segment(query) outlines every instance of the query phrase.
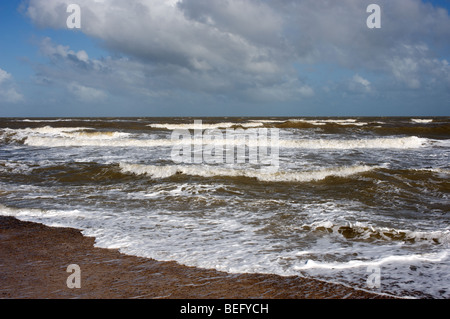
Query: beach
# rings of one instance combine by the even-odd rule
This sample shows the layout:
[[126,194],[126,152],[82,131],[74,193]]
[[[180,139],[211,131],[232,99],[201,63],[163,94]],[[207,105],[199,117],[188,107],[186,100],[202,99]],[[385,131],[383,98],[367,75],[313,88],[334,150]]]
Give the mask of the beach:
[[[20,221],[12,217],[0,217],[0,283],[0,297],[6,299],[67,299],[71,298],[92,299],[217,299],[339,299],[343,298],[358,299],[375,299],[387,297],[343,286],[307,278],[260,274],[234,274],[179,265],[175,262],[161,262],[151,259],[125,255],[113,249],[94,248],[94,238],[85,237],[77,230],[69,228],[55,228],[36,223]],[[81,274],[81,288],[68,288],[66,282],[70,274],[66,270],[69,264],[76,264],[80,266]]]
[[[0,259],[3,297],[8,298],[350,298],[370,297],[364,291],[402,298],[427,298],[448,299],[450,295],[450,229],[448,203],[449,189],[450,119],[436,118],[33,118],[0,118],[0,216],[35,223],[3,222]],[[68,265],[79,265],[81,272],[81,288],[67,289]]]

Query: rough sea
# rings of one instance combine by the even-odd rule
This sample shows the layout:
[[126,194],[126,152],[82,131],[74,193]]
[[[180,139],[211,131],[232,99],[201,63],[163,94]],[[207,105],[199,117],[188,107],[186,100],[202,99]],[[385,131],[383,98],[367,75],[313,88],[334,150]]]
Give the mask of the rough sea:
[[[259,273],[312,277],[382,294],[420,298],[450,298],[450,117],[426,118],[381,117],[373,118],[187,118],[0,118],[0,214],[57,227],[70,227],[82,230],[83,235],[95,237],[97,247],[118,248],[123,253],[164,261],[172,260],[185,265],[236,273]],[[229,143],[227,132],[235,133],[234,142]]]

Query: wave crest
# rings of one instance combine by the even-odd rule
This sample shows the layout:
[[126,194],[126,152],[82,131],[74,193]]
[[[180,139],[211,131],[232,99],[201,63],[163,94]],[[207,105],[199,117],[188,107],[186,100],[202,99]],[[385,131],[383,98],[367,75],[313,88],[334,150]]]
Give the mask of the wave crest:
[[239,169],[224,168],[212,166],[200,165],[168,165],[162,166],[124,163],[120,163],[120,170],[125,173],[130,173],[138,175],[147,175],[153,178],[167,178],[179,174],[194,176],[207,177],[221,176],[224,177],[238,177],[255,178],[258,180],[266,182],[300,182],[319,181],[329,177],[347,177],[356,174],[371,171],[377,167],[364,165],[358,166],[330,168],[314,171],[284,171],[270,172],[263,169],[259,170]]
[[400,230],[392,228],[380,227],[374,227],[361,222],[349,223],[345,225],[337,224],[327,220],[328,221],[320,221],[307,225],[303,225],[301,228],[308,231],[316,231],[332,233],[341,235],[347,239],[374,240],[396,241],[413,242],[426,241],[438,244],[446,243],[446,244],[450,243],[450,230],[432,231],[422,231]]
[[147,147],[172,146],[188,144],[219,145],[230,145],[232,146],[243,145],[265,147],[270,147],[277,146],[281,148],[320,149],[404,149],[419,148],[425,146],[429,140],[417,137],[387,138],[357,139],[304,139],[278,140],[276,146],[271,139],[263,140],[257,138],[248,140],[244,138],[226,139],[228,138],[218,139],[183,139],[179,140],[163,139],[139,139],[129,138],[129,133],[113,132],[81,132],[77,131],[58,136],[28,136],[24,138],[24,144],[31,146],[44,147],[80,147],[85,146],[108,147]]

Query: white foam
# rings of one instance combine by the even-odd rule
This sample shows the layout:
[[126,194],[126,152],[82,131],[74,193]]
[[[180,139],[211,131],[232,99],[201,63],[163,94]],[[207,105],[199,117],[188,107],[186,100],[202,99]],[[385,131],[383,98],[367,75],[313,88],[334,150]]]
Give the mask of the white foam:
[[130,136],[131,134],[129,133],[113,131],[78,131],[74,132],[70,132],[68,136],[78,138],[85,139],[87,138],[92,139],[113,139],[126,138]]
[[289,119],[288,122],[294,122],[292,123],[299,122],[306,123],[314,125],[323,126],[321,125],[331,124],[346,125],[363,126],[369,124],[364,122],[359,122],[358,123],[356,119],[320,119],[316,120],[298,119]]
[[413,169],[416,171],[427,171],[440,174],[450,174],[450,169],[438,168],[423,168],[419,169]]
[[339,139],[315,139],[293,140],[280,140],[280,147],[314,149],[402,149],[419,148],[427,144],[428,139],[411,136],[413,137],[391,138],[354,139],[347,140]]
[[92,128],[84,127],[58,127],[44,126],[46,127],[20,129],[19,131],[26,133],[48,134],[57,135],[65,135],[70,132],[81,131],[86,131],[93,130]]
[[319,269],[336,269],[338,270],[372,266],[382,266],[383,264],[397,262],[397,263],[418,261],[425,262],[433,262],[435,263],[445,261],[448,257],[448,251],[442,251],[437,253],[421,254],[399,255],[391,255],[381,258],[377,260],[353,260],[346,262],[319,262],[312,260],[307,260],[304,265],[299,265],[293,266],[296,270]]
[[249,122],[258,123],[284,123],[287,121],[285,120],[272,120],[268,119],[270,120],[249,120]]
[[255,127],[259,127],[263,126],[263,122],[259,121],[252,122],[248,123],[228,122],[217,123],[209,124],[205,123],[199,124],[194,123],[190,124],[186,124],[182,123],[178,124],[168,123],[160,123],[148,124],[147,126],[154,128],[158,128],[170,130],[176,130],[191,129],[189,130],[198,129],[210,129],[229,128],[239,126],[246,128]]
[[[35,119],[31,120],[32,119],[23,119],[22,122],[31,122],[35,123],[48,122],[66,122],[73,121],[76,119],[38,119],[40,120]],[[75,120],[77,121],[81,120],[79,119]]]
[[266,173],[262,170],[248,169],[232,169],[213,166],[201,165],[172,165],[160,166],[136,164],[120,163],[120,167],[122,172],[140,175],[147,175],[156,178],[166,178],[179,173],[192,176],[211,177],[217,176],[234,177],[242,177],[255,178],[261,181],[286,182],[305,182],[322,180],[330,176],[341,177],[345,177],[375,169],[377,167],[364,165],[358,166],[329,168],[316,171],[283,171]]
[[[112,133],[105,133],[97,132],[93,133],[73,132],[81,129],[75,128],[68,131],[61,129],[47,128],[42,131],[61,135],[56,137],[36,136],[28,136],[25,141],[25,145],[45,147],[65,147],[86,146],[109,147],[146,147],[171,146],[189,144],[193,145],[197,144],[210,145],[243,145],[265,147],[274,147],[272,138],[264,139],[250,139],[241,138],[227,139],[225,134],[224,139],[182,139],[178,140],[162,139],[140,139],[124,138],[130,136],[125,133],[116,132]],[[347,140],[339,139],[301,139],[279,140],[277,145],[281,148],[320,149],[402,149],[419,148],[427,144],[428,140],[424,138],[413,137],[393,138],[351,139]]]
[[[403,287],[418,291],[431,293],[435,296],[443,296],[439,290],[448,285],[448,250],[425,252],[391,251],[388,246],[379,247],[371,245],[359,248],[356,244],[346,248],[330,242],[312,243],[304,247],[295,242],[295,234],[286,241],[275,241],[271,238],[267,238],[257,220],[266,221],[267,216],[261,216],[264,211],[249,215],[245,210],[217,207],[204,211],[199,215],[189,207],[186,211],[147,209],[140,211],[110,211],[100,210],[90,211],[81,209],[63,210],[50,210],[26,208],[19,209],[6,207],[0,204],[0,215],[14,216],[21,220],[44,223],[49,226],[69,227],[80,229],[85,236],[95,237],[95,247],[119,249],[122,253],[165,261],[174,260],[184,265],[221,270],[231,273],[267,273],[287,276],[307,274],[311,273],[321,279],[331,279],[335,282],[347,283],[354,287],[358,280],[363,280],[363,286],[369,274],[365,271],[368,266],[378,266],[383,269],[381,274],[383,291],[402,296]],[[343,261],[338,260],[341,253],[347,254],[352,250],[358,252],[358,256],[351,256]],[[410,265],[416,265],[423,275],[415,279],[416,273],[410,272]],[[331,260],[325,258],[332,253],[336,257]],[[168,192],[176,193],[183,190],[176,188]],[[249,224],[249,217],[254,221]]]
[[0,172],[10,173],[17,174],[27,174],[31,171],[30,167],[27,163],[21,162],[10,161],[0,160]]
[[411,119],[411,122],[416,123],[423,124],[432,123],[433,121],[433,119]]
[[82,228],[76,225],[77,224],[72,224],[73,219],[82,216],[83,212],[76,210],[70,210],[66,211],[60,210],[48,210],[32,208],[11,208],[0,204],[0,216],[13,216],[20,220],[25,221],[35,222],[42,223],[49,226],[54,227],[70,227],[80,229]]
[[146,147],[169,146],[176,145],[170,140],[145,140],[135,139],[113,138],[64,138],[58,137],[54,138],[48,137],[28,136],[24,142],[26,145],[40,147],[79,147],[83,146],[92,147],[90,146],[99,147]]

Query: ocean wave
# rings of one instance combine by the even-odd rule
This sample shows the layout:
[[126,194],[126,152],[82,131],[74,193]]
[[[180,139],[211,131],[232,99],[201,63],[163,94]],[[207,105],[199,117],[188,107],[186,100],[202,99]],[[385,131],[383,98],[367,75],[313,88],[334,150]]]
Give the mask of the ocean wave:
[[342,167],[330,168],[314,171],[287,171],[267,172],[263,169],[259,170],[253,169],[234,169],[211,166],[203,165],[168,165],[162,166],[138,164],[120,163],[120,170],[125,173],[130,173],[138,175],[147,175],[153,178],[167,178],[179,174],[194,176],[206,177],[206,178],[219,176],[226,177],[238,177],[255,178],[260,181],[269,182],[300,182],[319,181],[329,177],[347,177],[356,174],[373,170],[378,167],[364,165],[348,167]]
[[68,135],[72,137],[88,138],[95,139],[112,139],[125,138],[130,136],[131,134],[130,133],[113,131],[79,131],[75,132],[70,132]]
[[175,123],[156,123],[146,125],[149,127],[170,130],[181,130],[186,129],[190,130],[197,129],[219,129],[236,127],[251,128],[262,127],[264,122],[260,121],[252,121],[249,123],[231,122],[211,123],[213,124],[204,123],[200,124],[192,123],[187,124],[183,123],[173,124]]
[[23,144],[25,137],[20,136],[18,135],[16,130],[11,129],[7,128],[3,128],[5,129],[0,130],[0,144],[5,144],[3,145],[12,144]]
[[92,128],[82,127],[76,127],[68,128],[64,127],[58,128],[46,126],[46,127],[27,129],[22,130],[21,133],[30,133],[34,136],[49,137],[71,138],[90,139],[100,139],[123,138],[128,137],[132,134],[123,132],[115,131],[97,131]]
[[432,123],[433,121],[433,119],[411,119],[412,124],[413,123],[424,124]]
[[302,265],[298,265],[294,266],[294,269],[299,270],[316,269],[320,269],[341,270],[355,268],[359,267],[378,266],[385,264],[399,262],[407,262],[422,261],[420,262],[428,261],[436,263],[448,259],[448,251],[443,251],[435,253],[416,254],[404,255],[392,255],[381,258],[377,260],[353,260],[346,262],[319,262],[312,260],[308,260]]
[[51,227],[69,227],[73,228],[82,229],[74,225],[70,224],[70,220],[72,217],[76,217],[82,213],[78,210],[50,210],[35,208],[22,208],[10,207],[0,204],[0,216],[12,216],[20,220],[41,223]]
[[359,121],[355,119],[290,119],[280,123],[275,122],[271,124],[279,128],[304,129],[313,128],[318,128],[322,130],[337,128],[343,128],[341,129],[356,127],[354,128],[368,126],[373,123]]
[[289,119],[289,120],[285,122],[298,123],[308,123],[313,125],[320,126],[330,124],[345,125],[343,126],[350,125],[359,126],[363,126],[369,124],[366,122],[359,122],[355,119],[319,119],[315,120],[299,119]]
[[24,144],[31,146],[44,147],[78,147],[85,146],[108,147],[155,147],[159,146],[194,145],[198,144],[223,146],[228,145],[233,146],[244,145],[258,147],[272,147],[310,149],[403,149],[418,148],[427,145],[428,139],[415,137],[391,138],[353,139],[301,139],[279,140],[275,142],[271,138],[265,139],[254,138],[248,139],[241,137],[230,139],[225,138],[220,139],[216,138],[212,139],[183,139],[179,140],[163,139],[138,139],[126,138],[128,133],[112,132],[76,132],[69,132],[62,136],[56,137],[34,136],[29,136],[24,139]]
[[32,128],[27,128],[18,130],[19,133],[28,134],[40,134],[49,135],[47,134],[56,135],[66,135],[69,133],[77,131],[90,131],[94,130],[92,128],[84,127],[59,127],[46,126],[42,127]]
[[422,138],[439,139],[439,140],[446,139],[450,136],[450,125],[445,123],[441,124],[436,124],[401,126],[383,126],[365,127],[364,129],[384,136],[401,135],[417,136]]
[[365,121],[349,119],[345,120],[316,120],[293,119],[280,123],[267,123],[265,127],[274,127],[282,129],[292,129],[299,130],[312,129],[320,132],[333,134],[335,133],[356,132],[372,132],[383,136],[392,135],[415,136],[431,138],[448,138],[450,131],[450,126],[448,122],[444,121],[439,121],[431,119],[414,119],[406,121],[399,121],[395,123],[387,121],[369,120]]
[[105,138],[105,135],[99,135],[104,138],[90,138],[86,137],[82,138],[72,138],[50,137],[46,137],[30,136],[25,139],[24,144],[37,147],[84,147],[82,146],[91,147],[146,147],[169,146],[177,145],[170,140],[164,139],[158,139],[154,140],[148,139],[137,139],[115,138]]
[[22,122],[39,123],[44,123],[49,122],[47,123],[58,122],[67,122],[74,121],[74,119],[23,119]]
[[[5,128],[0,131],[0,143],[3,144],[15,144],[13,143],[32,145],[33,143],[38,144],[35,146],[47,146],[51,147],[53,143],[57,143],[52,146],[77,146],[77,144],[83,145],[84,141],[89,140],[119,139],[129,137],[130,133],[115,131],[97,131],[91,128],[85,127],[59,127],[43,126],[45,127],[33,128],[15,129]],[[97,142],[93,142],[94,146]]]
[[302,224],[301,229],[309,231],[319,231],[341,235],[347,239],[368,240],[402,241],[407,242],[415,242],[426,241],[437,244],[446,244],[450,243],[450,229],[431,231],[407,230],[401,230],[393,228],[381,227],[376,227],[360,222],[342,224],[331,222],[333,221],[325,220],[303,225]]
[[419,169],[413,169],[413,171],[424,171],[431,172],[439,174],[449,174],[450,176],[450,169],[440,168],[423,168]]
[[257,120],[249,120],[249,122],[258,123],[282,123],[286,122],[286,120],[282,120],[268,119],[259,119]]
[[350,139],[346,140],[342,139],[324,139],[284,140],[280,141],[280,146],[290,148],[320,149],[397,149],[419,148],[423,146],[427,143],[427,139],[413,136],[412,137],[392,138],[382,138],[360,139]]
[[51,137],[84,137],[91,138],[114,137],[126,137],[132,135],[129,133],[117,131],[98,131],[93,128],[85,127],[62,127],[42,126],[44,127],[29,128],[15,129],[5,128],[0,131],[2,133],[15,134],[21,138],[30,136]]
[[29,164],[23,162],[13,161],[0,160],[0,173],[13,174],[28,174],[31,170],[30,165],[27,165]]
[[445,139],[443,140],[432,140],[431,142],[434,146],[443,147],[450,147],[450,139]]

